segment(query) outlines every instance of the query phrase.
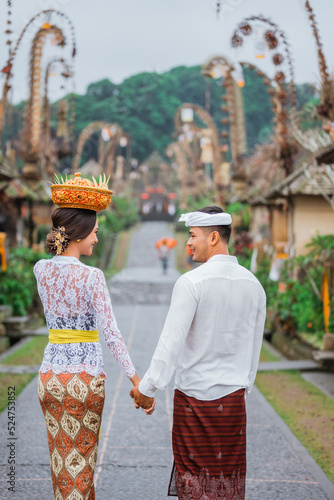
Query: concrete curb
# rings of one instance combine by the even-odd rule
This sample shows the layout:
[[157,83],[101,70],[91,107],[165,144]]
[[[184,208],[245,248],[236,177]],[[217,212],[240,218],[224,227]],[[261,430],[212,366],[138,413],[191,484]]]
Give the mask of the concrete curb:
[[264,362],[260,362],[259,365],[258,370],[261,371],[284,370],[300,370],[304,371],[313,370],[318,371],[322,369],[315,361],[311,360],[283,360],[285,361]]
[[0,365],[0,373],[17,374],[38,373],[40,366],[41,365]]

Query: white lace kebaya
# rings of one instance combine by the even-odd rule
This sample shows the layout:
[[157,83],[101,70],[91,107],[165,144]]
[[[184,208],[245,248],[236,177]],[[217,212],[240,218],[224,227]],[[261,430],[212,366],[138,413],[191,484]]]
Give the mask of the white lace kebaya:
[[[56,256],[48,260],[41,260],[35,264],[34,271],[37,281],[38,290],[43,306],[48,329],[94,330],[98,328],[102,331],[106,342],[113,356],[127,377],[132,378],[136,373],[126,346],[118,328],[113,312],[109,293],[103,272],[96,268],[83,264],[75,257]],[[45,350],[40,372],[45,373],[52,369],[55,374],[68,372],[72,373],[85,372],[93,376],[103,373],[104,366],[101,346],[99,342],[83,342],[79,343],[57,344],[48,344]]]

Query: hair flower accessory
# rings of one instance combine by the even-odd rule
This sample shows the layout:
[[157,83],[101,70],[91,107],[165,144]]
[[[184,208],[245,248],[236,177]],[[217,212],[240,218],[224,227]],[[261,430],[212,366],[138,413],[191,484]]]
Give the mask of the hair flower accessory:
[[65,227],[63,226],[58,226],[57,230],[52,231],[52,233],[54,240],[56,252],[57,255],[61,255],[66,249],[69,243],[69,240],[67,235],[65,232]]

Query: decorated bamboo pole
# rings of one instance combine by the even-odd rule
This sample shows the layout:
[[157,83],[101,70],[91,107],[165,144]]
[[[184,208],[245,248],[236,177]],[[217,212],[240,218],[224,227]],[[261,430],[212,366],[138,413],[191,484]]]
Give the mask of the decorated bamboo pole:
[[[284,162],[284,168],[287,176],[291,172],[292,164],[292,156],[291,145],[288,138],[289,126],[289,120],[294,118],[296,105],[296,91],[294,81],[294,70],[290,48],[286,35],[276,24],[262,16],[252,16],[243,20],[236,29],[232,37],[231,43],[234,48],[241,47],[244,42],[244,37],[250,36],[253,32],[253,23],[260,22],[269,27],[264,34],[264,42],[270,51],[275,51],[272,57],[272,61],[277,69],[274,78],[276,85],[275,94],[273,97],[275,114],[276,134],[280,155]],[[289,74],[289,82],[286,87],[286,76],[281,67],[284,62],[287,63]]]
[[[334,120],[334,80],[330,76],[327,64],[325,57],[318,27],[315,15],[309,1],[305,1],[305,6],[312,29],[314,37],[316,42],[318,59],[318,63],[321,81],[321,103],[317,107],[318,113],[322,120],[328,120],[331,124]],[[334,129],[333,132],[333,137],[334,135]]]
[[103,131],[107,134],[109,139],[107,145],[103,147],[102,141],[100,141],[98,157],[99,155],[98,162],[103,168],[106,162],[105,170],[112,180],[113,174],[113,169],[116,149],[123,134],[123,131],[119,125],[115,123],[113,124],[108,122],[96,121],[87,125],[80,134],[78,139],[76,153],[73,160],[72,171],[74,173],[78,171],[84,146],[94,133]]
[[218,203],[223,203],[224,199],[224,189],[226,186],[222,185],[220,180],[221,174],[222,155],[220,146],[218,130],[211,115],[202,107],[195,104],[185,103],[179,107],[175,115],[175,126],[178,133],[182,135],[183,129],[183,125],[181,118],[182,109],[191,109],[196,117],[197,116],[206,126],[210,132],[212,143],[212,147],[213,159],[212,163],[213,173],[213,182],[215,187],[215,191]]
[[180,198],[180,209],[186,209],[186,203],[187,197],[189,193],[188,190],[190,179],[188,166],[187,155],[185,151],[180,142],[175,142],[168,145],[166,149],[166,154],[169,159],[171,159],[174,157],[177,164],[177,177],[180,182],[181,187]]
[[[10,50],[8,59],[5,66],[1,71],[6,77],[3,87],[1,104],[0,105],[0,146],[1,142],[2,132],[5,121],[6,105],[8,92],[11,87],[11,78],[14,76],[12,71],[15,58],[23,38],[30,27],[40,23],[41,28],[38,31],[43,27],[50,26],[50,20],[52,16],[56,16],[59,20],[65,20],[71,32],[72,52],[72,59],[76,56],[76,48],[74,27],[69,17],[65,14],[59,11],[53,9],[49,9],[40,12],[31,18],[22,31],[13,49]],[[12,32],[8,27],[8,35]],[[9,7],[12,4],[8,4]]]
[[54,58],[49,61],[46,67],[44,79],[44,139],[47,148],[51,138],[50,121],[50,107],[48,95],[48,84],[52,69],[56,65],[62,65],[62,71],[61,75],[65,78],[69,78],[73,76],[72,72],[69,66],[63,58]]
[[215,77],[215,68],[220,68],[223,76],[222,85],[226,92],[222,97],[223,102],[221,109],[224,113],[228,113],[228,118],[224,117],[221,121],[222,124],[229,125],[229,133],[225,130],[221,132],[222,137],[227,139],[230,135],[231,156],[235,172],[240,169],[241,157],[246,151],[246,135],[244,111],[242,95],[240,87],[241,83],[236,81],[233,75],[235,68],[229,60],[224,56],[214,56],[203,66],[202,73],[207,79]]
[[40,30],[38,30],[33,40],[31,51],[30,74],[30,92],[27,115],[25,135],[25,156],[27,161],[37,161],[38,157],[41,133],[41,63],[43,47],[47,34],[53,34],[58,45],[65,46],[65,38],[61,29],[56,26],[45,23]]

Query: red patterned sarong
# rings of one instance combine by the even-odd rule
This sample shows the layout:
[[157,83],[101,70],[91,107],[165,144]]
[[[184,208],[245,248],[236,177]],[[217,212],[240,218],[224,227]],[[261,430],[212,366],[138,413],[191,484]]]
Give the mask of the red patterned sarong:
[[50,371],[44,374],[40,373],[38,388],[39,399],[46,422],[50,457],[51,473],[55,499],[59,500],[71,498],[78,500],[95,500],[95,493],[93,479],[97,459],[98,441],[105,396],[105,375],[92,376],[85,373],[64,373],[57,375]]
[[178,496],[179,500],[245,500],[246,460],[246,413],[244,393],[244,388],[229,395],[213,401],[201,401],[188,396],[175,389],[172,440],[174,459],[174,466],[168,492],[169,496]]

